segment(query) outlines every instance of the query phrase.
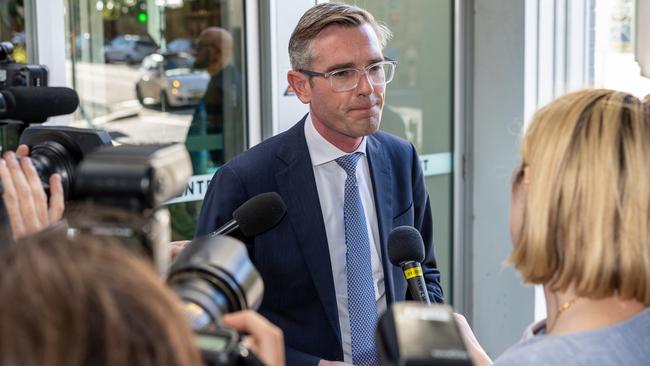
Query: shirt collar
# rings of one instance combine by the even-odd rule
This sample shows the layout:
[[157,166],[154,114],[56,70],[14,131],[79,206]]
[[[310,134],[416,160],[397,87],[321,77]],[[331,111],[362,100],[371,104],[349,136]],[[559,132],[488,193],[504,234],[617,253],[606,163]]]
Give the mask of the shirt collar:
[[[311,118],[311,113],[306,117],[304,129],[307,146],[310,154],[312,165],[316,166],[324,164],[334,160],[342,156],[349,154],[339,149],[324,138],[316,129]],[[365,155],[367,141],[365,136],[353,153],[359,152]]]

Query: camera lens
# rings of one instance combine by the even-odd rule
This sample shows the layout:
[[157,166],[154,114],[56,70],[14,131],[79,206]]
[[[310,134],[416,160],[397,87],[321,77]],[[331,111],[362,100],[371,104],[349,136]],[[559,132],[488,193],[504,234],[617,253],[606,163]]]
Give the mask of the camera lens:
[[71,182],[75,166],[77,161],[72,155],[69,150],[59,143],[55,141],[46,141],[32,147],[31,156],[32,161],[45,189],[49,191],[49,178],[52,174],[57,173],[61,176],[65,197],[69,197],[69,193],[72,185]]
[[263,284],[260,276],[250,260],[245,245],[237,239],[225,236],[217,236],[210,238],[206,237],[197,239],[190,243],[179,255],[171,266],[168,280],[169,284],[185,304],[185,311],[194,330],[205,330],[219,323],[221,316],[227,313],[250,308],[257,309],[261,303],[263,292]]

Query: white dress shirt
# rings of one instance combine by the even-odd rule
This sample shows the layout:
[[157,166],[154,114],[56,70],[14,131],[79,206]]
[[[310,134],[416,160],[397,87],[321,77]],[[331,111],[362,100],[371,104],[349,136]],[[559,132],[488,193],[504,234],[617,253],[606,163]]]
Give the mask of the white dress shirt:
[[[307,144],[312,164],[325,227],[330,256],[334,284],[336,295],[341,336],[345,362],[352,364],[350,320],[349,321],[346,261],[346,247],[343,209],[344,193],[344,185],[347,177],[346,173],[338,164],[335,159],[348,154],[330,143],[315,129],[310,114],[305,121],[304,130]],[[377,309],[379,315],[386,309],[384,275],[380,257],[381,249],[372,183],[366,151],[366,138],[364,138],[355,152],[360,152],[362,156],[357,163],[356,172],[356,177],[365,214],[370,245],[371,264]]]

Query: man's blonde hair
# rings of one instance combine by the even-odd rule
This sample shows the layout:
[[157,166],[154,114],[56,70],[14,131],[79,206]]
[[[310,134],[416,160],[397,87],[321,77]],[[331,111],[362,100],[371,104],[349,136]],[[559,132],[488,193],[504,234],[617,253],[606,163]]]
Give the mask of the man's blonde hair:
[[377,22],[369,12],[361,8],[352,5],[337,3],[321,3],[311,8],[303,14],[292,34],[289,43],[289,55],[293,70],[304,69],[310,69],[314,56],[311,47],[311,42],[321,31],[330,26],[357,27],[367,24],[371,25],[377,36],[382,48],[384,48],[392,35],[391,31],[384,25]]
[[614,295],[650,304],[650,106],[629,94],[610,90],[598,89],[571,93],[559,98],[537,112],[525,134],[521,149],[522,167],[527,167],[527,191],[521,235],[509,259],[522,275],[526,282],[549,285],[556,290],[573,289],[578,296],[602,298]]

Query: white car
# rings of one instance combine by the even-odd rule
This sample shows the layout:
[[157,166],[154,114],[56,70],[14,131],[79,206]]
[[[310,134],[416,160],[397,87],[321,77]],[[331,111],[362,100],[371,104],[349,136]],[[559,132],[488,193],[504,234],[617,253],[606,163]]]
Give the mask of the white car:
[[203,96],[207,87],[210,77],[206,71],[192,69],[194,60],[191,55],[184,53],[154,53],[144,58],[141,69],[141,75],[136,84],[136,95],[141,104],[145,105],[152,104],[160,104],[167,107],[195,106]]

